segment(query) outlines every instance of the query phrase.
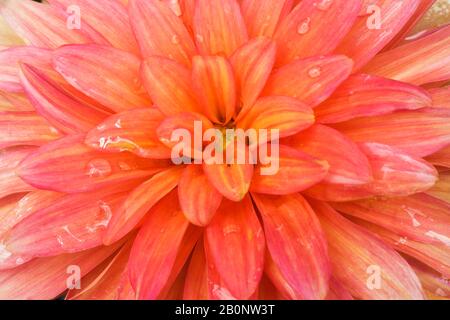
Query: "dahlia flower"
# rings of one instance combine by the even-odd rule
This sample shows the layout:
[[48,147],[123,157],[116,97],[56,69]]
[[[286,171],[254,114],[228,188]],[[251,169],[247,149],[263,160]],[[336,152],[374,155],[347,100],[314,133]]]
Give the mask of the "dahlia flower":
[[[450,296],[450,110],[450,25],[442,25],[408,36],[434,0],[409,0],[49,0],[41,4],[30,0],[0,0],[1,26],[0,83],[0,299],[51,299],[66,293],[66,299],[411,299],[444,298]],[[248,153],[275,146],[268,158],[277,161],[278,171],[266,176],[261,171],[270,164],[261,157],[254,162],[212,163],[205,161],[206,141],[193,146],[184,140],[175,160],[173,131],[181,129],[194,134],[194,123],[201,123],[200,137],[209,128],[222,133],[229,129],[277,130],[280,140],[267,135],[255,144],[246,141],[242,148]],[[225,138],[221,146],[225,151],[237,141]]]

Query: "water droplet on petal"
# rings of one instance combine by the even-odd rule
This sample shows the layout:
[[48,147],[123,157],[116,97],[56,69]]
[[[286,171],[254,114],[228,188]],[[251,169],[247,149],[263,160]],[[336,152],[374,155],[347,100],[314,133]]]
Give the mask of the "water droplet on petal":
[[308,75],[312,78],[316,78],[320,76],[321,74],[321,68],[317,66],[318,67],[314,67],[309,70],[308,71]]
[[225,236],[233,233],[237,233],[241,231],[241,230],[240,226],[236,225],[228,225],[230,226],[226,226],[223,230],[223,233]]
[[170,0],[168,5],[175,15],[179,17],[183,14],[182,13],[181,7],[178,0]]
[[196,34],[196,38],[199,43],[203,43],[204,41],[204,37],[200,34]]
[[105,177],[112,173],[112,169],[110,164],[107,160],[103,159],[94,159],[90,161],[89,162],[87,166],[87,173],[91,178]]
[[333,0],[322,0],[317,3],[315,3],[315,5],[317,8],[318,9],[324,11],[328,10],[333,3]]
[[176,45],[180,43],[180,40],[178,36],[177,35],[173,35],[171,40],[173,44],[174,44]]
[[303,22],[298,25],[297,32],[302,35],[307,33],[310,29],[310,26],[311,18],[307,17]]

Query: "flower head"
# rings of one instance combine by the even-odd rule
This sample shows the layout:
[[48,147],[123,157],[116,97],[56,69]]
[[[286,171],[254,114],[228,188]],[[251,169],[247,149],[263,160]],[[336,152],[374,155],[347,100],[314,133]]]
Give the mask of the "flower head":
[[428,30],[411,37],[405,36],[434,1],[360,0],[138,0],[122,1],[50,0],[45,5],[23,0],[0,0],[0,13],[11,29],[0,53],[0,270],[0,298],[53,298],[69,289],[67,298],[92,299],[417,299],[449,295],[450,289],[444,278],[450,277],[450,200],[448,196],[449,175],[450,117],[450,25]]

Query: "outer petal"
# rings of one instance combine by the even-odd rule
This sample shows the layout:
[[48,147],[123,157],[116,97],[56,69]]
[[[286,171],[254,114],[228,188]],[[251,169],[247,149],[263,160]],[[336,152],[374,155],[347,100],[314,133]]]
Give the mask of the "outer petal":
[[322,125],[314,125],[314,126],[294,136],[287,139],[284,143],[313,156],[319,159],[327,161],[330,166],[327,177],[325,178],[324,182],[339,184],[363,184],[368,182],[372,179],[370,166],[368,160],[355,143],[345,136],[333,129]]
[[129,151],[141,157],[160,159],[170,159],[170,149],[160,142],[157,135],[156,130],[158,126],[164,119],[163,115],[155,108],[144,108],[125,111],[111,116],[88,133],[85,140],[86,145],[101,151],[118,152]]
[[405,111],[379,116],[361,118],[335,125],[337,129],[345,134],[355,141],[360,142],[376,142],[393,146],[398,148],[414,156],[423,157],[431,154],[450,144],[450,122],[448,117],[430,112]]
[[11,148],[0,151],[0,198],[13,194],[17,193],[31,191],[35,189],[26,183],[16,174],[15,170],[19,163],[29,154],[37,148],[31,147],[20,147],[16,148]]
[[[381,0],[376,2],[377,7],[372,7],[363,13],[364,15],[358,18],[350,31],[337,48],[336,52],[349,56],[355,62],[354,71],[358,70],[369,61],[387,44],[388,44],[407,22],[415,12],[421,0],[413,0],[401,3],[396,0]],[[379,18],[379,24],[376,22]]]
[[[400,255],[378,238],[342,217],[325,203],[316,202],[313,206],[315,211],[319,214],[321,224],[327,236],[334,277],[344,285],[355,298],[364,299],[424,299],[419,280],[413,270]],[[371,276],[380,276],[381,286],[371,282]]]
[[420,280],[424,289],[425,290],[439,297],[450,297],[450,285],[448,281],[445,277],[426,266],[412,259],[409,259],[408,262],[413,268]]
[[297,60],[275,71],[268,80],[266,87],[263,92],[264,95],[278,95],[294,97],[312,107],[316,106],[328,98],[334,91],[350,74],[353,64],[351,60],[344,56],[326,56],[324,57],[312,57],[307,59]]
[[[195,56],[193,60],[192,80],[196,95],[201,107],[202,112],[212,121],[216,123],[227,123],[234,116],[236,105],[236,86],[232,66],[226,58],[219,56]],[[215,2],[216,0],[211,1]]]
[[445,167],[450,168],[450,146],[448,146],[444,148],[435,153],[434,153],[426,158],[428,162],[432,163],[432,164]]
[[67,290],[67,283],[69,267],[75,265],[80,267],[81,276],[85,275],[93,269],[116,250],[120,244],[108,247],[102,247],[74,254],[66,254],[53,257],[36,259],[28,263],[13,269],[0,272],[0,299],[31,299],[35,300],[42,299],[51,299],[55,298],[61,293]]
[[332,96],[319,106],[314,109],[319,123],[334,123],[341,122],[355,118],[367,116],[373,116],[387,114],[399,110],[413,110],[432,106],[431,97],[424,89],[404,83],[364,74],[358,74],[351,77],[346,81],[334,92]]
[[115,111],[121,111],[134,108],[147,106],[151,104],[149,99],[139,79],[140,60],[132,54],[127,52],[109,47],[96,45],[69,45],[57,49],[54,53],[54,65],[57,71],[72,85],[79,90]]
[[347,289],[337,280],[333,277],[330,280],[330,285],[328,294],[326,298],[326,300],[353,300],[353,298]]
[[305,299],[320,299],[326,297],[330,272],[326,241],[318,220],[315,214],[304,198],[298,194],[277,197],[251,194],[261,214],[263,219],[268,248],[275,263],[278,267],[282,275],[295,292]]
[[[275,42],[266,38],[260,37],[250,41],[238,49],[230,58],[231,63],[235,74],[237,88],[239,95],[239,103],[241,108],[239,111],[243,114],[253,105],[263,89],[270,74],[275,60],[276,50]],[[277,1],[275,2],[279,3],[282,1]]]
[[35,2],[24,0],[5,0],[0,6],[0,13],[5,19],[15,32],[29,44],[38,47],[57,48],[66,44],[77,44],[97,42],[100,43],[106,43],[105,39],[86,25],[81,28],[69,28],[68,16],[64,11],[57,8],[53,8],[47,4],[40,4]]
[[222,201],[222,196],[209,181],[203,171],[202,167],[197,165],[189,165],[184,170],[179,183],[178,194],[181,208],[187,219],[192,223],[199,226],[207,226],[216,213]]
[[439,178],[437,182],[434,187],[426,192],[434,197],[450,203],[450,173],[446,172],[440,173]]
[[183,24],[181,19],[175,15],[173,11],[165,4],[161,1],[133,0],[129,3],[130,21],[144,57],[156,55],[172,59],[189,66],[191,58],[196,52],[194,44],[187,30]]
[[338,45],[350,29],[356,19],[361,7],[361,0],[335,0],[331,1],[325,0],[303,0],[298,4],[286,18],[281,21],[274,36],[279,46],[279,50],[277,60],[277,65],[284,65],[296,59],[309,57],[324,54],[330,54]]
[[224,200],[216,216],[206,229],[205,234],[208,245],[211,260],[225,285],[232,295],[239,299],[247,299],[255,292],[263,272],[265,243],[263,232],[257,217],[250,198],[247,196],[242,202],[236,203],[228,200]]
[[203,243],[202,241],[199,241],[195,248],[190,261],[186,276],[183,297],[184,300],[208,300],[207,267],[206,260]]
[[450,217],[448,213],[450,209],[450,205],[425,194],[419,194],[407,197],[401,197],[383,200],[373,199],[354,202],[336,203],[331,205],[336,209],[346,214],[371,222],[407,238],[419,242],[443,244],[440,240],[429,235],[439,234],[450,239]]
[[431,95],[433,104],[433,108],[444,109],[450,109],[450,86],[446,86],[448,87],[437,88],[429,90],[429,94]]
[[239,118],[236,125],[238,128],[259,130],[264,129],[270,130],[274,129],[279,130],[279,137],[281,138],[295,134],[313,125],[315,121],[314,113],[312,109],[295,98],[280,96],[260,97],[253,106],[248,111],[244,116]]
[[11,146],[28,145],[42,145],[60,137],[60,133],[55,128],[51,127],[45,119],[32,112],[2,112],[0,115],[0,147],[3,148]]
[[138,224],[149,210],[176,187],[182,170],[179,168],[171,168],[157,174],[133,190],[113,215],[103,239],[104,244],[110,244],[115,242],[124,236],[137,226]]
[[302,191],[321,181],[327,174],[329,166],[325,161],[322,161],[295,149],[280,144],[278,163],[278,169],[275,174],[263,175],[261,170],[264,168],[268,169],[276,160],[271,157],[268,165],[257,164],[250,189],[253,192],[277,195],[289,194]]
[[138,54],[140,54],[130,25],[128,13],[125,6],[118,1],[105,1],[73,0],[50,0],[49,2],[53,5],[62,7],[66,12],[72,6],[78,6],[81,14],[82,26],[84,29],[83,22],[87,23],[106,39],[113,47]]
[[229,56],[238,48],[246,42],[248,38],[245,23],[240,11],[239,3],[235,0],[197,0],[195,9],[194,24],[194,30],[196,43],[197,47],[201,54],[212,55],[224,53]]
[[93,106],[87,105],[70,94],[47,76],[35,68],[28,65],[23,65],[20,76],[23,87],[26,92],[29,99],[34,106],[37,112],[49,121],[53,125],[62,132],[70,134],[80,132],[85,132],[92,128],[108,116],[107,112],[97,109]]
[[139,232],[136,239],[131,252],[129,264],[129,273],[131,282],[139,299],[154,299],[159,295],[170,275],[171,270],[175,262],[178,251],[181,245],[184,234],[189,224],[180,209],[176,197],[176,192],[172,192],[156,206],[152,209]]
[[166,115],[174,115],[181,112],[194,111],[198,109],[197,103],[192,86],[190,70],[181,64],[173,60],[155,56],[151,56],[141,65],[141,74],[144,85],[157,108]]
[[251,38],[259,36],[263,36],[272,37],[279,23],[287,14],[290,11],[293,4],[293,0],[270,0],[266,1],[252,0],[241,0],[241,9],[247,28],[250,39]]
[[22,162],[17,170],[20,177],[30,184],[38,188],[70,193],[91,191],[103,187],[125,183],[126,181],[139,180],[149,176],[168,165],[164,162],[140,159],[128,153],[114,154],[92,150],[83,143],[84,136],[75,135],[67,137],[46,145],[30,155]]
[[419,85],[446,80],[450,79],[450,26],[447,26],[429,35],[376,56],[364,69],[365,72],[378,75],[397,80]]

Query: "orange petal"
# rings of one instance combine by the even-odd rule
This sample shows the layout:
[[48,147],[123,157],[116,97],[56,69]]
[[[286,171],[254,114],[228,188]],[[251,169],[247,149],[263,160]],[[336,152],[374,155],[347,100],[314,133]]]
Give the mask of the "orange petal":
[[73,6],[78,6],[81,14],[81,24],[83,29],[85,23],[92,27],[110,43],[114,47],[123,50],[131,52],[138,55],[139,51],[134,35],[131,29],[128,13],[126,7],[117,1],[108,1],[104,3],[96,1],[82,0],[48,0],[49,3],[56,7],[60,7],[66,11]]
[[247,299],[255,292],[261,278],[263,269],[265,244],[263,232],[254,209],[251,199],[247,196],[240,203],[224,200],[221,205],[216,216],[206,228],[205,234],[211,260],[225,285],[232,295],[239,299]]
[[150,105],[151,103],[139,79],[140,60],[131,53],[110,47],[95,45],[69,45],[60,48],[54,51],[54,65],[56,69],[70,84],[90,97],[94,98],[104,105],[117,112]]
[[187,272],[184,289],[183,298],[185,300],[208,300],[207,268],[206,259],[203,245],[203,241],[199,241],[195,248],[191,258]]
[[390,113],[399,110],[413,110],[432,106],[431,96],[422,88],[399,82],[379,77],[362,74],[351,76],[333,94],[330,98],[314,109],[319,123],[336,123],[360,117],[381,115]]
[[70,193],[96,190],[100,188],[114,185],[118,187],[128,181],[141,180],[161,170],[167,166],[167,162],[138,158],[128,153],[113,154],[93,150],[83,143],[84,136],[77,135],[66,137],[46,145],[29,155],[19,166],[17,170],[20,177],[28,183],[38,188]]
[[[340,215],[325,203],[321,202],[314,202],[313,207],[318,214],[327,237],[330,257],[334,277],[344,285],[355,298],[362,299],[388,300],[395,299],[424,299],[420,283],[412,269],[401,256],[385,243],[362,228],[352,223]],[[378,275],[380,282],[376,282]]]
[[253,192],[277,195],[289,194],[302,191],[321,181],[327,174],[328,168],[328,164],[304,153],[295,149],[280,144],[278,165],[279,169],[275,174],[265,175],[261,175],[261,169],[271,167],[267,165],[258,164],[255,168],[255,172],[250,189]]
[[376,56],[364,69],[365,72],[378,75],[397,80],[419,85],[446,80],[450,79],[450,26],[441,29],[426,36]]
[[178,250],[182,243],[182,240],[189,223],[185,218],[178,205],[177,196],[176,191],[173,191],[152,209],[145,221],[136,238],[131,252],[129,264],[129,273],[131,282],[139,299],[155,299],[159,294],[168,280],[172,268],[175,262]]
[[444,148],[435,153],[434,153],[426,158],[427,161],[435,165],[441,166],[445,167],[450,168],[450,146],[448,146]]
[[250,39],[251,38],[262,36],[272,37],[278,25],[291,9],[293,2],[292,0],[270,0],[266,1],[252,0],[241,0],[241,9],[247,28]]
[[6,234],[2,241],[7,251],[27,257],[39,257],[52,256],[65,253],[71,253],[85,250],[96,247],[102,244],[102,238],[113,212],[126,197],[126,193],[117,193],[113,194],[102,192],[67,195],[58,199],[49,206],[35,212],[18,223],[10,230]]
[[284,65],[298,58],[305,58],[318,55],[329,54],[333,51],[351,28],[360,10],[361,4],[361,0],[335,0],[331,1],[327,0],[303,0],[298,4],[286,18],[281,21],[274,36],[279,48],[277,60],[277,65]]
[[3,148],[11,146],[30,145],[42,145],[60,137],[60,133],[55,128],[51,127],[45,119],[33,112],[2,112],[0,119],[0,148]]
[[181,64],[173,60],[155,56],[147,58],[142,65],[141,70],[141,74],[144,85],[157,108],[166,115],[174,115],[181,112],[194,111],[198,109],[192,86],[190,70]]
[[159,141],[156,130],[159,124],[163,121],[164,117],[156,108],[143,108],[141,109],[135,109],[112,115],[87,134],[85,141],[87,145],[100,151],[117,152],[129,151],[141,157],[159,159],[169,159],[171,150]]
[[405,111],[379,116],[361,118],[335,125],[335,128],[347,135],[353,140],[359,142],[375,142],[396,147],[411,155],[422,157],[429,155],[441,149],[450,143],[450,123],[448,117],[430,112],[410,111]]
[[450,109],[450,86],[446,86],[448,87],[437,88],[429,90],[429,94],[431,95],[432,99],[432,106],[433,108],[444,109]]
[[450,203],[450,173],[446,172],[443,172],[439,174],[439,179],[435,185],[429,190],[426,192],[436,198],[440,199],[448,203]]
[[231,63],[233,67],[235,75],[237,88],[239,92],[239,102],[241,110],[236,110],[237,112],[241,111],[242,115],[253,105],[263,89],[270,74],[275,60],[276,50],[275,42],[266,38],[260,37],[250,41],[238,49],[230,58]]
[[429,235],[439,234],[450,239],[450,218],[448,214],[450,209],[450,205],[444,202],[424,194],[418,194],[407,197],[400,197],[382,200],[374,199],[351,202],[338,203],[332,204],[333,207],[343,213],[371,222],[407,238],[418,242],[442,244],[442,242],[435,237]]
[[213,55],[225,53],[228,57],[238,48],[246,42],[248,38],[245,23],[240,11],[239,3],[235,0],[197,0],[195,8],[194,27],[195,38],[197,47],[200,53],[204,55]]
[[47,4],[42,4],[25,0],[9,1],[2,1],[0,8],[0,12],[3,17],[16,33],[29,44],[37,47],[50,48],[54,49],[66,44],[75,44],[90,43],[94,42],[106,44],[106,40],[88,25],[83,25],[82,28],[69,28],[69,15],[61,9],[52,7]]
[[314,125],[314,126],[296,135],[289,138],[285,141],[286,144],[313,156],[319,159],[327,161],[330,167],[324,182],[339,184],[352,184],[357,185],[369,182],[372,178],[370,166],[368,160],[355,143],[345,136],[333,129],[322,125]]
[[132,0],[129,5],[130,21],[144,57],[148,57],[154,55],[170,58],[188,66],[191,64],[191,57],[195,54],[196,50],[195,46],[188,32],[181,19],[164,3],[160,1]]
[[248,111],[244,116],[239,118],[236,125],[239,128],[248,129],[252,128],[258,130],[262,129],[273,130],[271,129],[279,130],[279,137],[281,138],[293,135],[313,125],[315,121],[314,113],[312,109],[295,98],[279,96],[260,97],[256,102]]
[[20,71],[20,63],[25,63],[48,71],[52,69],[52,52],[47,49],[28,46],[20,46],[16,47],[13,47],[0,51],[0,89],[12,93],[19,93],[24,91],[21,84],[19,75]]
[[294,194],[287,196],[267,196],[251,194],[262,216],[268,249],[281,274],[297,295],[305,299],[322,299],[327,295],[330,272],[326,241],[318,220],[314,212],[304,198],[298,194]]
[[68,93],[61,87],[51,79],[37,69],[28,65],[22,65],[20,77],[24,89],[30,101],[33,105],[38,113],[48,120],[54,126],[60,131],[68,134],[80,132],[85,132],[92,128],[109,115],[106,112],[85,104]]
[[12,93],[4,92],[0,91],[0,112],[7,112],[14,111],[12,112],[34,111],[34,108],[29,101],[25,94],[19,93]]
[[180,177],[181,172],[181,168],[175,167],[161,172],[157,174],[131,191],[129,195],[113,215],[103,239],[104,244],[110,244],[115,242],[124,236],[138,225],[138,224],[151,208],[176,187]]
[[214,216],[222,201],[222,195],[213,187],[204,173],[202,167],[197,165],[189,165],[184,170],[179,183],[178,194],[181,208],[187,219],[192,223],[199,226],[207,226]]
[[323,57],[313,57],[300,60],[296,60],[278,69],[271,75],[263,92],[264,95],[276,95],[289,96],[298,99],[311,107],[315,107],[329,97],[334,91],[350,74],[353,64],[351,60],[344,56],[325,56]]
[[383,239],[386,243],[390,244],[396,250],[416,259],[441,273],[446,277],[450,277],[450,260],[449,239],[441,236],[432,232],[429,234],[443,241],[442,245],[432,244],[426,244],[412,240],[367,222],[358,220],[357,222],[364,227]]
[[353,300],[353,298],[347,289],[337,280],[333,277],[331,277],[329,286],[329,290],[327,295],[326,300]]
[[[421,0],[414,0],[399,3],[397,0],[383,0],[376,3],[376,11],[369,7],[372,10],[365,10],[362,15],[356,21],[350,31],[341,42],[336,50],[337,53],[343,54],[349,57],[355,62],[354,71],[358,70],[374,57],[384,46],[390,42],[414,14]],[[377,22],[379,17],[379,25]]]
[[68,289],[68,279],[72,274],[73,266],[78,266],[80,271],[80,276],[84,276],[93,269],[116,250],[120,244],[108,247],[101,247],[74,254],[66,254],[53,257],[36,259],[30,262],[10,270],[0,271],[0,299],[40,300],[41,299],[54,299],[61,293]]
[[290,300],[305,300],[303,293],[304,292],[300,292],[293,287],[286,279],[281,272],[279,268],[267,250],[266,249],[265,262],[265,275],[269,278],[273,285],[279,293],[281,299]]
[[112,256],[99,265],[82,279],[80,289],[75,289],[69,290],[66,296],[65,300],[114,300],[118,298],[118,291],[121,283],[122,275],[126,268],[133,240],[134,239],[128,241],[117,253],[116,255]]
[[34,188],[26,183],[16,174],[15,169],[24,158],[37,148],[31,147],[23,147],[12,148],[1,150],[0,153],[0,198],[17,193],[25,192],[34,190]]
[[232,66],[226,58],[219,56],[195,56],[193,59],[192,82],[199,102],[203,112],[210,120],[216,123],[227,123],[234,116],[236,104],[236,88]]
[[450,284],[447,279],[443,276],[430,268],[412,259],[408,259],[408,262],[413,268],[420,280],[424,289],[425,290],[430,292],[439,297],[450,297]]

